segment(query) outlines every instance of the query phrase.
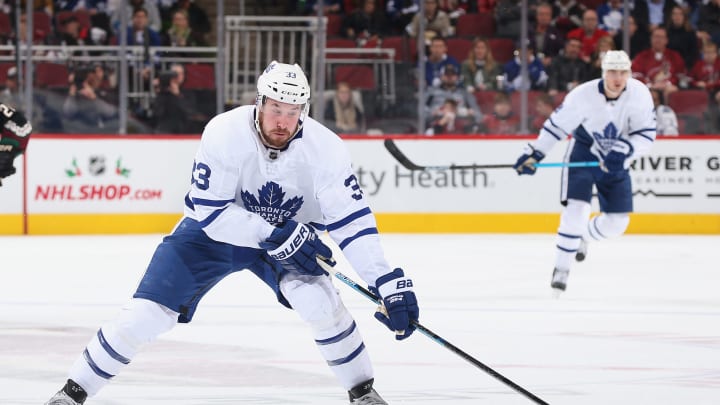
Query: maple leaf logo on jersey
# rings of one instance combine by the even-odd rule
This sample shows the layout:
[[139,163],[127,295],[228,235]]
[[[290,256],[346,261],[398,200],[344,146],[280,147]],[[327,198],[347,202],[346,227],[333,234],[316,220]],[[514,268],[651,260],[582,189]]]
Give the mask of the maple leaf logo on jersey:
[[602,134],[597,132],[593,132],[592,134],[595,140],[600,147],[603,152],[607,152],[611,149],[613,145],[619,138],[619,134],[617,129],[611,121],[604,129]]
[[269,223],[273,225],[278,225],[294,217],[302,206],[303,202],[303,197],[293,197],[284,202],[285,193],[280,185],[274,182],[268,182],[259,189],[257,198],[250,192],[243,190],[241,196],[244,206],[248,211],[253,212],[263,217]]

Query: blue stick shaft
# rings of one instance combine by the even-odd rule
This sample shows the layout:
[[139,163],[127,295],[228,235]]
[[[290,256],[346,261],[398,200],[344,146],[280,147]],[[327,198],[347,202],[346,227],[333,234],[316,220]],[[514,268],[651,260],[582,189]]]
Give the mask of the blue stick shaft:
[[535,164],[536,167],[598,167],[600,162],[594,161],[588,161],[586,162],[548,162],[544,163],[540,162]]

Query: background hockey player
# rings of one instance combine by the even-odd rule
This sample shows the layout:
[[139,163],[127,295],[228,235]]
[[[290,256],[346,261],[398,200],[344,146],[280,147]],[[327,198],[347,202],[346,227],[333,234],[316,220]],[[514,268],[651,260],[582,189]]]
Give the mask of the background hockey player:
[[[520,175],[535,173],[534,163],[541,161],[555,144],[572,134],[566,158],[571,162],[586,161],[600,161],[600,167],[576,167],[563,169],[560,200],[564,206],[558,230],[556,260],[551,283],[552,288],[565,291],[568,276],[573,258],[579,261],[584,260],[587,250],[587,241],[605,239],[623,234],[629,224],[629,214],[633,209],[631,180],[628,169],[633,160],[648,153],[656,137],[656,118],[651,94],[645,84],[631,77],[631,62],[625,51],[609,51],[602,61],[602,78],[586,82],[568,93],[562,105],[556,109],[546,121],[536,140],[528,145],[514,166]],[[597,190],[601,213],[590,220],[593,184]]]
[[2,179],[16,173],[16,169],[14,165],[14,159],[25,151],[32,129],[32,127],[23,114],[15,110],[11,107],[5,104],[0,103],[0,124],[2,127],[0,133],[0,186],[2,186]]
[[339,136],[307,116],[311,89],[300,66],[272,62],[257,80],[257,97],[255,106],[243,106],[217,116],[206,125],[192,169],[191,188],[185,199],[185,214],[174,230],[158,247],[132,299],[115,320],[101,327],[71,368],[67,383],[47,404],[78,405],[100,390],[133,359],[142,346],[180,323],[190,322],[201,298],[218,282],[232,272],[247,268],[274,290],[280,303],[295,310],[310,327],[319,350],[354,404],[387,404],[373,388],[373,372],[369,356],[354,320],[343,304],[320,260],[332,265],[332,253],[314,231],[326,229],[357,272],[384,303],[384,309],[374,315],[393,331],[398,341],[408,337],[415,329],[411,321],[418,319],[419,311],[411,280],[398,268],[392,270],[386,261],[381,247],[375,221],[351,168],[349,154]]

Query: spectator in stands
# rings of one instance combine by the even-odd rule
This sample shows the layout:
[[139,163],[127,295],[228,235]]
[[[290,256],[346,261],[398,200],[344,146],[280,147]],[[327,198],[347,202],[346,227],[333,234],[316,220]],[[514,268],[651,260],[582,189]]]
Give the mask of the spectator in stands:
[[204,40],[204,36],[200,33],[194,31],[189,25],[188,12],[184,9],[176,9],[172,15],[172,24],[162,36],[162,46],[185,47],[199,47],[207,45]]
[[162,28],[162,21],[159,10],[155,1],[135,0],[121,1],[116,8],[109,7],[110,16],[113,29],[115,32],[119,32],[120,22],[120,12],[124,10],[127,14],[129,20],[133,18],[136,9],[141,8],[145,10],[148,22],[147,24],[149,28],[156,32],[161,32]]
[[104,30],[107,37],[112,36],[112,26],[108,12],[108,2],[105,0],[60,0],[55,2],[55,11],[58,15],[61,11],[74,12],[86,12],[90,17],[91,27]]
[[[406,32],[413,38],[423,38],[428,45],[432,39],[438,36],[444,38],[453,35],[453,29],[448,15],[438,7],[438,0],[424,0],[424,15],[416,14],[406,28]],[[419,35],[420,19],[425,18],[425,32]]]
[[63,107],[64,125],[66,131],[82,133],[103,132],[111,133],[117,131],[119,113],[117,107],[99,98],[96,92],[94,83],[98,81],[96,70],[92,68],[83,68],[73,72],[73,81]]
[[556,0],[553,4],[553,15],[555,16],[554,23],[555,27],[562,33],[564,37],[571,31],[582,26],[582,17],[585,7],[574,0]]
[[[23,45],[27,44],[27,15],[23,13],[20,17],[20,28],[17,30],[13,30],[8,37],[3,40],[8,45],[14,45],[16,38],[18,38],[19,44]],[[34,31],[32,43],[35,44],[41,44],[43,39],[50,34],[37,29],[35,26],[33,30]]]
[[197,124],[206,118],[199,113],[191,98],[187,97],[181,90],[182,81],[184,80],[184,72],[179,65],[174,65],[174,69],[160,73],[158,80],[159,84],[159,90],[157,95],[153,104],[153,116],[156,122],[155,131],[157,133],[177,134],[186,133],[198,133],[201,129]]
[[401,34],[406,32],[405,29],[410,23],[415,15],[419,10],[419,0],[387,0],[386,5],[386,14],[392,29],[391,28],[392,34]]
[[359,94],[355,95],[350,85],[346,82],[339,82],[336,86],[336,92],[326,105],[324,116],[326,125],[336,133],[350,134],[355,133],[364,133],[366,128],[365,117],[363,111],[362,103],[359,99]]
[[611,50],[616,50],[615,42],[613,38],[609,36],[605,36],[600,38],[597,43],[595,53],[594,51],[590,62],[588,66],[588,71],[587,80],[598,78],[601,78],[602,74],[602,66],[601,68],[602,59],[607,52]]
[[598,6],[596,10],[598,19],[598,24],[599,28],[607,32],[614,37],[622,28],[623,13],[624,11],[622,4],[622,0],[608,0],[608,1]]
[[439,86],[441,82],[442,72],[447,65],[453,65],[459,72],[460,66],[458,61],[447,53],[447,44],[444,38],[438,37],[431,40],[430,51],[425,64],[425,77],[427,86]]
[[651,89],[656,116],[657,130],[657,135],[672,135],[676,136],[679,134],[677,117],[674,111],[668,106],[664,104],[662,92],[656,89]]
[[692,69],[699,56],[698,41],[697,33],[691,26],[685,10],[680,5],[674,5],[671,10],[670,18],[666,26],[667,28],[668,43],[667,47],[680,53],[685,63],[686,70]]
[[698,34],[702,41],[706,42],[710,40],[717,44],[720,44],[720,0],[711,0],[702,6],[700,10],[698,22]]
[[535,100],[535,109],[532,115],[532,119],[531,126],[530,130],[535,133],[539,133],[540,129],[543,127],[544,123],[554,110],[554,102],[553,97],[546,93],[540,93]]
[[438,109],[431,119],[431,122],[428,126],[426,133],[428,135],[463,133],[462,123],[457,119],[457,101],[453,99],[446,99],[445,101]]
[[446,111],[442,108],[448,99],[453,99],[457,104],[457,110],[456,119],[459,119],[457,130],[464,133],[472,132],[476,132],[482,120],[482,114],[474,96],[470,93],[461,85],[459,75],[459,69],[453,65],[447,65],[442,76],[442,82],[440,86],[429,88],[427,94],[425,102],[426,110],[426,116],[430,118],[425,127],[432,128],[432,123],[439,117],[443,116]]
[[553,25],[552,12],[552,7],[547,3],[541,3],[537,6],[536,13],[535,23],[530,29],[529,39],[533,42],[534,47],[540,51],[538,55],[542,60],[544,65],[548,66],[554,57],[558,55],[564,46],[564,33],[559,30]]
[[492,114],[487,114],[482,121],[482,126],[483,132],[493,134],[517,134],[520,128],[520,118],[514,114],[512,110],[512,105],[510,97],[506,93],[497,92],[493,104],[493,110]]
[[5,82],[5,87],[0,93],[0,103],[10,106],[16,109],[21,109],[22,106],[20,96],[18,89],[18,79],[17,74],[18,74],[16,66],[12,66],[7,70],[7,74]]
[[[634,59],[638,53],[649,48],[650,46],[650,35],[646,28],[647,27],[637,25],[635,18],[631,15],[628,20],[630,39],[630,50],[629,55],[631,59]],[[621,29],[614,37],[614,49],[623,49],[623,32]]]
[[469,0],[439,0],[439,9],[447,14],[450,19],[452,26],[456,26],[457,21],[459,17],[467,13],[470,7]]
[[345,37],[355,40],[359,45],[363,45],[368,41],[376,41],[387,34],[387,24],[384,13],[381,10],[377,9],[376,0],[363,0],[363,6],[354,10],[342,20],[341,34]]
[[502,75],[502,67],[495,61],[487,39],[481,38],[475,38],[467,59],[462,63],[461,70],[463,83],[468,92],[492,90],[497,90],[498,76]]
[[595,10],[586,10],[583,14],[582,26],[571,31],[567,35],[567,39],[576,38],[581,41],[581,47],[580,58],[589,64],[591,56],[595,49],[598,39],[604,36],[608,36],[609,33],[599,28],[598,27],[598,18]]
[[641,52],[633,59],[632,66],[633,77],[645,82],[651,88],[661,90],[664,94],[665,98],[672,92],[677,91],[681,75],[686,73],[685,65],[681,55],[675,51],[667,48],[668,39],[665,27],[657,27],[652,31],[651,38],[651,48]]
[[190,0],[177,0],[175,4],[170,11],[170,15],[174,15],[175,11],[179,10],[183,10],[187,13],[189,25],[193,32],[202,36],[203,43],[207,43],[207,37],[206,37],[211,30],[211,24],[207,14],[204,9],[199,6],[194,2]]
[[636,21],[638,27],[645,28],[648,32],[652,32],[657,26],[664,26],[667,19],[669,17],[672,6],[677,3],[676,1],[666,0],[635,0],[632,14]]
[[520,0],[498,0],[494,10],[494,14],[496,25],[496,35],[499,37],[508,38],[516,40],[520,37],[521,17],[521,5]]
[[146,47],[151,46],[159,46],[162,44],[160,34],[149,25],[148,14],[147,10],[143,8],[138,8],[133,11],[131,23],[127,29],[127,45],[141,45]]
[[554,58],[551,64],[548,68],[548,92],[551,96],[555,96],[560,92],[568,92],[584,81],[588,80],[589,70],[589,65],[580,58],[581,41],[576,38],[568,38],[565,45],[564,52],[560,55]]
[[696,88],[704,89],[708,92],[710,101],[709,111],[710,120],[713,132],[717,131],[718,123],[720,100],[720,57],[718,57],[718,47],[714,42],[708,41],[703,45],[702,54],[702,59],[697,61],[690,73],[691,85]]
[[47,38],[47,42],[52,45],[77,46],[86,45],[86,41],[89,34],[89,30],[81,30],[80,24],[76,16],[71,14],[60,21],[60,32],[58,32],[53,36]]
[[548,76],[541,60],[535,56],[534,50],[531,46],[527,46],[527,58],[529,83],[525,81],[521,74],[521,50],[516,50],[514,58],[503,66],[504,78],[504,87],[501,89],[507,92],[518,91],[522,89],[535,90],[545,90],[547,84]]

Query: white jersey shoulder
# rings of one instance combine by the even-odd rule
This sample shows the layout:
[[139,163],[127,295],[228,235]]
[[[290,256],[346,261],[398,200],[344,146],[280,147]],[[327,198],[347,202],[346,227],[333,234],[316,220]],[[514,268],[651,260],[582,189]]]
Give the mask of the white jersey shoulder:
[[618,139],[623,139],[638,147],[637,153],[644,152],[648,149],[646,143],[652,143],[656,135],[656,118],[651,94],[646,85],[630,77],[624,90],[617,99],[609,99],[605,96],[602,79],[597,79],[586,82],[569,92],[561,104],[551,115],[541,131],[540,137],[545,138],[545,142],[538,142],[543,153],[554,144],[553,140],[561,140],[571,134],[577,141],[590,147],[592,152],[598,156],[606,154]]

